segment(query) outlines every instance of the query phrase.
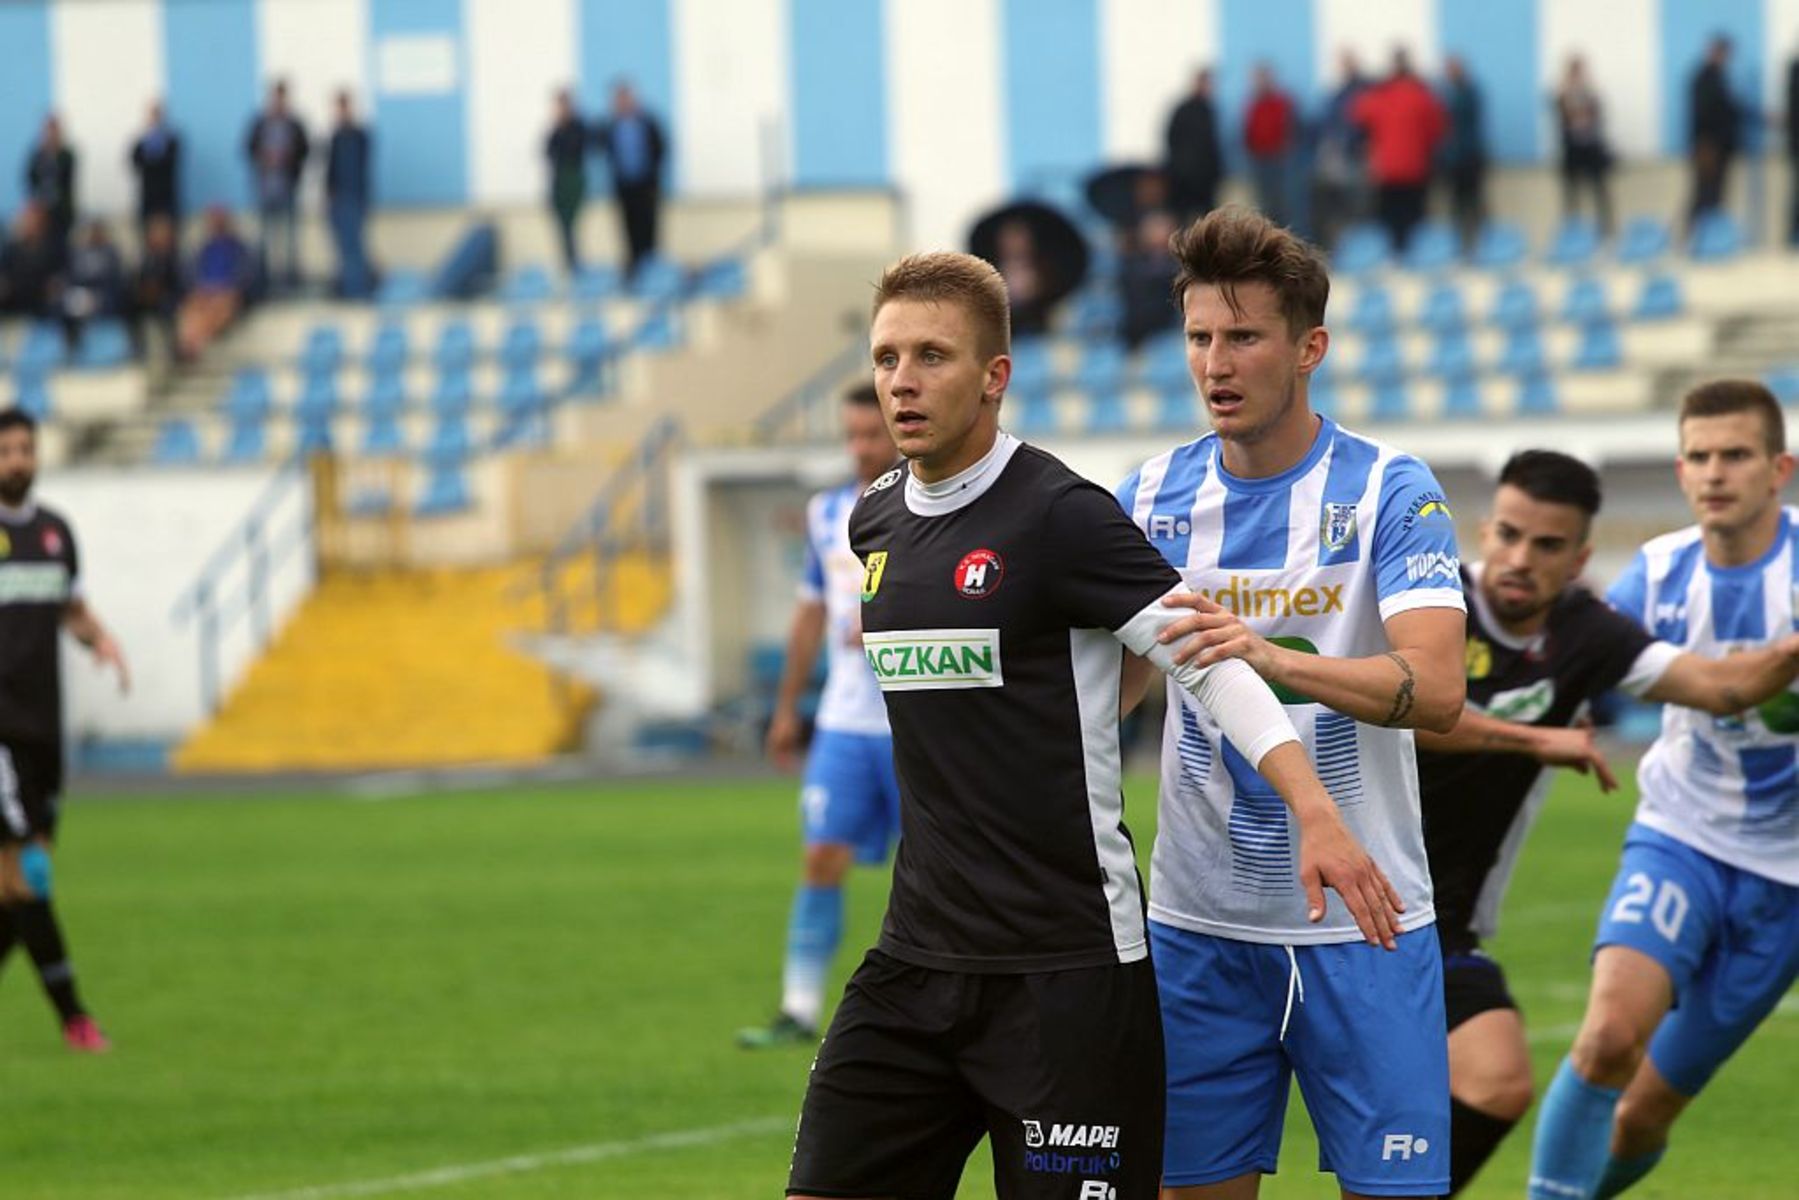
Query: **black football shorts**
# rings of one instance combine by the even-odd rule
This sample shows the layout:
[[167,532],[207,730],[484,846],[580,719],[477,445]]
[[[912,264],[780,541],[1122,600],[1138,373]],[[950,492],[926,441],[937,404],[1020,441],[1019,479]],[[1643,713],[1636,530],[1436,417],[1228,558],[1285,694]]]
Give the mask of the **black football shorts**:
[[61,747],[53,744],[0,741],[0,844],[53,837],[56,828],[63,771]]

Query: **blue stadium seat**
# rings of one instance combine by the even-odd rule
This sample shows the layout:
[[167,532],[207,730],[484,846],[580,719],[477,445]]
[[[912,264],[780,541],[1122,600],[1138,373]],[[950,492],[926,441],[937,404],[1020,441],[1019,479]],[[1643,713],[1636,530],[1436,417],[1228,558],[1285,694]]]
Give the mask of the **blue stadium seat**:
[[1366,335],[1386,334],[1392,332],[1397,326],[1393,297],[1385,286],[1371,284],[1360,288],[1347,320],[1347,325],[1350,331]]
[[317,413],[304,413],[299,418],[297,429],[297,451],[302,456],[330,453],[333,447],[332,427],[329,418]]
[[61,326],[56,322],[41,321],[30,325],[21,341],[15,360],[15,370],[19,375],[40,374],[67,365],[67,350]]
[[396,416],[405,408],[406,394],[404,376],[397,372],[374,374],[362,403],[363,411],[372,418],[377,415],[386,416]]
[[[1155,419],[1156,431],[1163,433],[1180,433],[1193,430],[1202,423],[1199,408],[1198,399],[1189,379],[1180,386],[1164,388],[1158,396]],[[1313,409],[1317,412],[1316,401],[1317,391],[1313,390]]]
[[1799,364],[1787,364],[1770,369],[1763,377],[1763,382],[1775,395],[1782,405],[1790,405],[1799,404]]
[[1621,366],[1623,359],[1622,341],[1617,326],[1609,320],[1601,318],[1583,323],[1579,340],[1571,362],[1572,369],[1583,371],[1611,370]]
[[389,310],[403,310],[423,303],[429,297],[429,281],[421,271],[403,269],[392,269],[384,272],[376,296],[377,305]]
[[1632,316],[1638,320],[1655,320],[1679,316],[1684,309],[1682,290],[1678,281],[1674,276],[1663,273],[1647,277],[1632,311]]
[[1377,421],[1398,421],[1410,419],[1413,414],[1409,396],[1402,381],[1395,379],[1378,384],[1373,390],[1370,408],[1370,416]]
[[1496,368],[1502,373],[1515,376],[1537,375],[1545,370],[1546,356],[1542,338],[1538,329],[1530,326],[1521,326],[1510,329]]
[[1734,257],[1743,251],[1747,241],[1742,229],[1730,214],[1719,210],[1707,214],[1696,223],[1688,247],[1689,254],[1697,261],[1721,261]]
[[671,301],[681,298],[687,291],[687,273],[675,263],[658,255],[643,262],[631,284],[631,294],[650,301]]
[[572,284],[571,293],[574,300],[588,303],[618,297],[624,294],[623,278],[619,270],[612,265],[584,265],[577,273]]
[[535,363],[542,352],[542,335],[537,323],[526,316],[513,321],[506,330],[500,347],[499,356],[502,364],[508,368]]
[[410,354],[409,340],[405,326],[398,321],[386,321],[378,328],[371,342],[365,363],[368,370],[375,373],[392,372],[400,370],[405,366]]
[[327,422],[336,414],[339,404],[336,375],[313,375],[305,379],[295,407],[296,414],[302,422]]
[[1452,281],[1445,279],[1435,283],[1427,295],[1420,313],[1420,321],[1427,330],[1440,335],[1463,331],[1467,324],[1466,301],[1462,288]]
[[1556,413],[1559,407],[1552,380],[1547,374],[1540,373],[1523,376],[1518,382],[1517,413],[1528,415],[1550,415]]
[[414,507],[414,515],[421,517],[445,516],[465,512],[473,506],[472,490],[466,473],[460,464],[444,464],[431,467],[423,489]]
[[1545,256],[1545,261],[1553,265],[1568,267],[1589,265],[1600,250],[1602,239],[1598,224],[1589,218],[1575,217],[1566,220],[1557,228]]
[[1477,362],[1472,342],[1466,332],[1458,331],[1439,337],[1432,346],[1427,366],[1429,373],[1446,381],[1458,381],[1470,379],[1477,373]]
[[1110,434],[1122,432],[1128,427],[1128,418],[1123,401],[1116,392],[1110,391],[1088,396],[1086,429],[1089,434]]
[[265,456],[267,444],[265,422],[261,416],[240,414],[232,417],[225,453],[226,460],[233,463],[247,463],[260,461]]
[[1333,379],[1315,375],[1308,388],[1308,396],[1311,410],[1321,416],[1334,418],[1342,407]]
[[1560,312],[1560,317],[1564,322],[1583,323],[1606,319],[1608,315],[1608,301],[1604,285],[1600,279],[1592,276],[1581,276],[1571,281],[1565,294]]
[[1073,333],[1084,339],[1096,339],[1116,336],[1122,319],[1122,301],[1116,292],[1106,286],[1091,284],[1076,293],[1071,302],[1071,321]]
[[459,415],[445,415],[437,422],[423,451],[424,459],[434,467],[450,464],[459,464],[468,458],[472,451],[472,439],[466,419]]
[[1464,377],[1451,380],[1445,390],[1443,401],[1443,415],[1453,418],[1474,418],[1483,415],[1481,388],[1478,380],[1472,377]]
[[1147,339],[1138,349],[1136,375],[1141,384],[1159,391],[1165,389],[1191,389],[1192,385],[1186,355],[1185,334],[1179,329],[1172,329]]
[[633,332],[631,340],[634,349],[657,350],[678,346],[681,340],[680,323],[675,308],[665,305],[657,308],[645,315]]
[[1111,339],[1084,343],[1074,375],[1076,386],[1090,393],[1113,392],[1124,385],[1128,371],[1127,356],[1121,344]]
[[1357,373],[1364,381],[1377,386],[1396,383],[1404,377],[1406,367],[1400,344],[1395,338],[1389,336],[1372,338],[1367,341],[1361,360],[1357,365]]
[[1528,241],[1522,229],[1510,222],[1490,221],[1483,225],[1477,237],[1472,256],[1473,265],[1487,269],[1506,269],[1520,265],[1528,255]]
[[437,414],[466,413],[472,405],[472,381],[467,370],[453,370],[443,372],[438,376],[430,399],[430,409]]
[[696,295],[714,300],[737,299],[748,291],[748,275],[744,262],[734,258],[723,258],[707,264],[699,271],[695,284]]
[[266,372],[258,368],[246,367],[238,370],[224,401],[224,412],[234,420],[251,420],[259,422],[266,418],[272,406],[270,383]]
[[475,339],[472,327],[468,321],[459,319],[446,322],[440,330],[433,355],[433,363],[441,372],[456,368],[467,368],[472,364],[475,354]]
[[1636,216],[1627,221],[1618,243],[1617,259],[1620,263],[1633,265],[1646,264],[1667,254],[1671,246],[1671,237],[1668,225],[1657,218],[1648,216]]
[[1008,407],[1015,407],[1016,419],[1008,423],[1012,432],[1025,438],[1056,433],[1056,422],[1053,404],[1047,392],[1020,396],[1008,396]]
[[201,448],[199,436],[193,424],[185,419],[174,418],[167,420],[160,426],[151,454],[151,461],[159,465],[188,465],[199,461]]
[[1028,335],[1016,339],[1013,344],[1011,387],[1022,392],[1046,391],[1053,379],[1053,366],[1050,353],[1051,341],[1043,336]]
[[130,361],[132,351],[129,333],[123,322],[115,319],[97,319],[85,325],[74,359],[74,364],[77,368],[93,370],[115,368]]
[[508,368],[503,378],[498,398],[499,407],[504,412],[515,413],[542,409],[546,399],[546,394],[538,379],[534,364],[527,363]]
[[15,376],[14,406],[40,422],[50,418],[53,407],[46,376],[35,372],[22,372]]
[[498,290],[498,298],[504,303],[516,305],[532,305],[544,303],[555,297],[555,286],[548,270],[540,265],[528,265],[516,269],[505,277]]
[[367,413],[361,448],[363,454],[371,456],[390,456],[402,454],[405,449],[405,438],[398,415],[391,411],[376,410]]
[[1507,329],[1515,329],[1535,326],[1538,320],[1538,307],[1536,293],[1527,282],[1520,279],[1513,279],[1504,284],[1495,299],[1489,317],[1492,323]]
[[1402,265],[1408,269],[1422,272],[1439,271],[1453,266],[1459,258],[1459,241],[1455,232],[1448,224],[1437,221],[1429,221],[1415,229],[1402,256]]
[[606,367],[609,345],[605,324],[596,315],[581,318],[571,331],[565,351],[572,367],[571,392],[581,395],[601,394],[606,388]]
[[334,325],[319,325],[312,328],[303,344],[299,358],[300,367],[308,374],[322,374],[336,372],[343,359],[343,338],[340,330]]
[[1331,256],[1331,266],[1334,271],[1352,274],[1366,273],[1386,266],[1391,256],[1391,242],[1384,228],[1371,224],[1361,224],[1345,230]]

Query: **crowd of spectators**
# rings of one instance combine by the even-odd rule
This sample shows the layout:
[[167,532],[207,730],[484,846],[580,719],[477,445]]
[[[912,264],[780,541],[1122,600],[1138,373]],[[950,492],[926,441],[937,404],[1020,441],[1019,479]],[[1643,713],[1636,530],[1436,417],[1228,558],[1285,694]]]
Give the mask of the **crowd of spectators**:
[[660,122],[642,106],[631,83],[622,80],[613,87],[610,111],[601,119],[590,121],[581,115],[568,89],[559,90],[554,97],[552,123],[545,141],[545,156],[550,168],[550,206],[556,222],[565,266],[572,276],[581,266],[578,226],[587,193],[587,167],[590,152],[601,156],[608,165],[626,253],[626,278],[635,279],[643,264],[657,251],[663,168],[667,152],[667,139]]

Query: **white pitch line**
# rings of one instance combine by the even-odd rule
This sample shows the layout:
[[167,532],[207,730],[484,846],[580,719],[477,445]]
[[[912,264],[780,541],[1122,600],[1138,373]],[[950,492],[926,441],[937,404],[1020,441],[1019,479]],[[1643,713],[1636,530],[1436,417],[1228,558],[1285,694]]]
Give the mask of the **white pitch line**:
[[552,1167],[583,1164],[648,1152],[709,1145],[739,1138],[768,1134],[794,1128],[795,1117],[764,1117],[704,1128],[661,1133],[631,1140],[589,1144],[555,1151],[440,1167],[411,1174],[249,1195],[236,1200],[338,1200],[454,1186],[476,1179],[531,1172]]
[[[1527,1034],[1528,1043],[1534,1045],[1571,1039],[1579,1030],[1579,1022],[1531,1028]],[[1799,1016],[1799,994],[1783,996],[1770,1014],[1769,1019]]]

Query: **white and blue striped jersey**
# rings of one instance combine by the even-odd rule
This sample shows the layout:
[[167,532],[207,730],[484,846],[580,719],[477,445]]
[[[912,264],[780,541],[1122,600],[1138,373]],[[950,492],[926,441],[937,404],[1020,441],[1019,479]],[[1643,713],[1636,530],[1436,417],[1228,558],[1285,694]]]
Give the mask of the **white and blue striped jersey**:
[[[1789,691],[1746,713],[1725,718],[1671,704],[1663,705],[1661,732],[1639,764],[1637,821],[1723,862],[1788,885],[1799,885],[1799,698]],[[1783,508],[1774,544],[1760,560],[1733,568],[1708,564],[1697,525],[1646,542],[1607,595],[1611,604],[1664,642],[1711,658],[1764,643],[1799,629],[1799,508]]]
[[826,613],[827,676],[816,717],[817,728],[857,734],[888,734],[889,728],[883,696],[861,648],[861,595],[863,567],[849,546],[849,516],[862,489],[854,483],[813,495],[806,507],[806,552],[799,594],[802,600],[824,602]]
[[[1280,644],[1332,657],[1366,657],[1390,650],[1383,621],[1419,607],[1465,610],[1452,518],[1437,480],[1419,460],[1346,431],[1325,419],[1306,458],[1278,477],[1234,478],[1223,467],[1220,441],[1213,433],[1149,460],[1120,487],[1119,501],[1193,590],[1234,611],[1252,630]],[[1310,924],[1297,876],[1297,839],[1285,804],[1184,691],[1170,686],[1163,741],[1158,835],[1152,859],[1151,916],[1164,924],[1246,941],[1304,944],[1362,940],[1349,912],[1332,892],[1324,920]],[[1407,905],[1401,928],[1416,929],[1433,920],[1431,883],[1422,835],[1413,736],[1409,730],[1370,726],[1279,687],[1274,688],[1351,831],[1386,872]]]

